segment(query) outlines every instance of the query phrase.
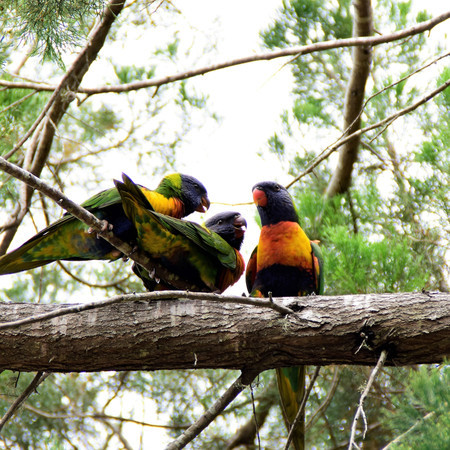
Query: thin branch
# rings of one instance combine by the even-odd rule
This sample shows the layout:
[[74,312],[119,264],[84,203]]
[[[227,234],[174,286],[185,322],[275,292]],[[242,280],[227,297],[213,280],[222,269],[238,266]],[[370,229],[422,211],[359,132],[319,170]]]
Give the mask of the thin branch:
[[442,92],[450,86],[450,79],[437,88],[423,96],[418,101],[403,109],[396,112],[382,120],[376,123],[361,129],[351,134],[346,136],[331,146],[329,146],[318,156],[310,164],[307,168],[285,187],[288,188],[313,171],[320,163],[326,159],[341,146],[356,136],[362,135],[367,132],[385,125],[389,126],[397,119],[411,112],[430,100],[434,97]]
[[[91,419],[112,420],[126,423],[130,423],[145,427],[174,430],[186,430],[190,425],[173,425],[155,424],[137,420],[132,418],[128,418],[120,416],[116,416],[103,413],[95,413],[89,414],[76,412],[68,413],[51,413],[35,407],[25,403],[22,407],[35,414],[48,419],[55,420],[75,420],[88,418]],[[0,394],[0,398],[6,400],[11,396],[5,395]]]
[[297,425],[303,417],[306,402],[309,396],[313,386],[319,374],[320,366],[316,366],[314,373],[303,396],[302,401],[299,407],[299,409],[289,431],[288,435],[284,449],[288,450],[294,436],[294,431]]
[[95,283],[91,283],[87,281],[76,275],[67,268],[61,261],[57,261],[58,264],[65,273],[73,279],[79,283],[87,286],[91,288],[101,288],[105,289],[107,288],[114,287],[118,289],[122,292],[124,291],[120,288],[120,284],[124,283],[130,278],[131,274],[128,275],[118,280],[114,281],[115,275],[112,275],[113,281],[103,284]]
[[311,428],[317,420],[319,416],[324,413],[327,409],[333,398],[339,383],[340,377],[340,370],[339,366],[334,366],[334,372],[332,381],[326,397],[309,419],[305,426],[305,431]]
[[[374,46],[395,41],[422,33],[426,31],[430,30],[450,17],[450,11],[449,11],[427,21],[418,24],[412,27],[385,35],[370,37],[351,38],[320,42],[302,46],[292,47],[280,50],[238,58],[232,60],[177,74],[154,79],[134,82],[113,86],[104,86],[96,88],[84,88],[80,87],[75,91],[90,95],[104,93],[114,93],[127,92],[144,88],[153,87],[158,87],[162,85],[202,75],[214,71],[226,68],[257,61],[266,61],[289,56],[300,56],[316,52],[345,47]],[[0,85],[25,89],[46,90],[52,91],[56,88],[44,86],[36,83],[18,83],[0,80]]]
[[118,426],[111,423],[106,419],[100,419],[100,423],[101,421],[105,426],[106,427],[110,429],[115,437],[121,442],[122,446],[125,450],[133,450],[132,446],[130,444],[123,434],[122,430],[120,425]]
[[259,373],[258,371],[250,370],[243,370],[238,378],[225,392],[200,418],[175,440],[170,443],[166,448],[166,450],[177,450],[183,448],[203,431],[248,385],[250,385]]
[[381,353],[377,363],[370,376],[366,386],[360,398],[358,407],[352,424],[350,440],[348,446],[348,450],[350,450],[354,447],[359,448],[355,441],[356,429],[360,414],[363,418],[365,427],[364,428],[362,439],[364,439],[367,430],[367,426],[366,419],[364,411],[363,406],[364,401],[368,394],[375,380],[378,373],[383,366],[386,360],[388,353],[385,349]]
[[185,291],[159,291],[155,292],[126,294],[115,296],[104,300],[75,305],[73,306],[63,307],[51,312],[11,322],[0,323],[0,330],[7,329],[16,328],[23,325],[39,322],[66,315],[103,307],[118,303],[138,301],[149,301],[175,299],[186,299],[215,301],[221,303],[243,304],[272,309],[285,315],[294,313],[294,311],[282,305],[268,300],[251,298],[240,296],[229,296],[211,293],[196,293]]
[[[256,437],[258,437],[258,447],[260,448],[259,430],[263,427],[268,416],[273,406],[277,404],[279,400],[279,395],[275,377],[271,377],[271,381],[262,393],[256,398],[252,395],[252,399],[248,401],[235,404],[224,412],[224,415],[231,412],[234,410],[240,410],[249,403],[251,402],[253,407],[253,413],[246,423],[240,427],[230,439],[226,442],[226,449],[231,450],[235,448],[250,448],[254,443]],[[254,405],[255,399],[258,403],[255,409]]]
[[7,422],[17,411],[20,407],[26,400],[36,389],[50,374],[46,372],[37,372],[31,383],[28,386],[17,399],[13,402],[0,421],[0,432],[4,426]]
[[382,450],[386,450],[393,449],[395,445],[399,443],[406,436],[413,431],[420,425],[425,421],[428,420],[432,418],[436,415],[435,411],[432,411],[420,419],[411,427],[406,431],[400,435],[383,448]]

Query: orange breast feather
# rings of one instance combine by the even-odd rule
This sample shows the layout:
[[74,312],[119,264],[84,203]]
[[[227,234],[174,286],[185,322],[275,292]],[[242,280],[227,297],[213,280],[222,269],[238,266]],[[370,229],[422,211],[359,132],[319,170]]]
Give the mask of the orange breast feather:
[[304,269],[312,269],[311,246],[310,241],[300,226],[294,222],[280,222],[274,225],[267,225],[262,228],[257,253],[257,271],[261,270],[274,264],[279,264],[303,268]]

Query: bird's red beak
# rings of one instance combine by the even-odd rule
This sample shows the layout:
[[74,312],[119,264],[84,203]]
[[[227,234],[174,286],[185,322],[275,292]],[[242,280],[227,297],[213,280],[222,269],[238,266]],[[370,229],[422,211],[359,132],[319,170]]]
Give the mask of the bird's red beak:
[[264,191],[257,188],[256,187],[253,191],[253,195],[254,203],[258,206],[265,207],[267,204],[267,197]]
[[246,221],[242,215],[238,215],[235,219],[233,223],[233,225],[235,229],[235,234],[236,238],[238,238],[242,237],[245,233],[247,225]]
[[210,202],[208,197],[206,196],[208,195],[204,195],[201,199],[201,203],[196,210],[198,212],[202,212],[202,213],[206,212],[209,208],[210,206]]

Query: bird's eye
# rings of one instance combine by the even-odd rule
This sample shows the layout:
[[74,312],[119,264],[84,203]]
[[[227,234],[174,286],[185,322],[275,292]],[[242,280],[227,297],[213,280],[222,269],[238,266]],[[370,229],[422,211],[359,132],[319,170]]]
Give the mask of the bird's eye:
[[217,224],[220,225],[224,222],[223,221],[221,218],[220,220],[218,220]]
[[275,191],[277,191],[277,192],[281,190],[281,186],[279,185],[275,185]]

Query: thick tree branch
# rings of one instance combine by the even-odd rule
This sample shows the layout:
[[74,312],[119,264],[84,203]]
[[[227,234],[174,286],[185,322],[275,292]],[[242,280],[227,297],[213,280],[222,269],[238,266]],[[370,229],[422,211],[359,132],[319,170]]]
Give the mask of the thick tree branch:
[[[395,41],[419,34],[430,30],[439,24],[450,18],[450,11],[449,11],[427,21],[422,22],[412,27],[384,35],[372,37],[360,37],[320,42],[313,44],[288,48],[280,50],[238,58],[197,69],[159,78],[134,82],[113,86],[103,86],[95,88],[91,88],[79,87],[77,92],[91,95],[105,93],[116,93],[127,92],[152,87],[156,87],[198,76],[218,70],[243,64],[259,61],[266,61],[289,56],[300,56],[317,52],[344,47],[370,46],[374,46]],[[0,85],[25,89],[31,89],[41,91],[52,91],[56,88],[42,83],[12,82],[4,80],[0,80]]]
[[[347,134],[351,134],[360,129],[361,119],[361,112],[364,101],[365,86],[369,75],[372,57],[372,48],[369,46],[353,48],[352,69],[346,92],[344,106],[344,128]],[[360,135],[353,138],[341,147],[337,166],[334,172],[327,189],[326,194],[329,197],[346,192],[350,186],[352,169],[356,161],[360,142]],[[370,0],[355,0],[353,4],[355,12],[353,16],[353,34],[355,37],[368,36],[373,33],[373,27],[372,8]]]
[[[316,296],[274,300],[297,312],[287,315],[281,314],[268,308],[203,300],[184,300],[144,301],[146,294],[136,295],[136,302],[119,303],[8,329],[0,329],[0,369],[28,371],[56,371],[145,370],[211,368],[243,369],[249,367],[261,370],[298,365],[357,364],[374,366],[382,349],[389,349],[388,365],[402,365],[440,362],[450,354],[450,293],[400,293],[326,297]],[[14,303],[0,303],[0,322],[11,322],[79,305],[53,305]]]

